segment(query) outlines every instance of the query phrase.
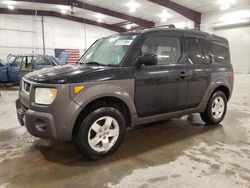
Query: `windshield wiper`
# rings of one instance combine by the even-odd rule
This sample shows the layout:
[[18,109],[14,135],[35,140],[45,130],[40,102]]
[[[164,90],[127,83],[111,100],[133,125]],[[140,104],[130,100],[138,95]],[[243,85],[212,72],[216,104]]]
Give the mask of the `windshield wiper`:
[[94,62],[81,63],[87,65],[91,65],[104,66],[115,66],[111,64],[103,64],[96,62],[92,61]]
[[90,65],[95,65],[99,66],[103,65],[97,62],[93,62],[95,61],[91,62],[83,63],[81,64]]

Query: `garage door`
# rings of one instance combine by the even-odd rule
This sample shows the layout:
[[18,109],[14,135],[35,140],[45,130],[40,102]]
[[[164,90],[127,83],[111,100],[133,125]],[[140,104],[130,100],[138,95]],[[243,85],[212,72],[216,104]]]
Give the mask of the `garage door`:
[[222,36],[228,39],[229,41],[231,56],[232,63],[234,67],[235,72],[240,73],[250,73],[250,26],[246,26],[244,27],[221,29],[215,31],[215,35]]

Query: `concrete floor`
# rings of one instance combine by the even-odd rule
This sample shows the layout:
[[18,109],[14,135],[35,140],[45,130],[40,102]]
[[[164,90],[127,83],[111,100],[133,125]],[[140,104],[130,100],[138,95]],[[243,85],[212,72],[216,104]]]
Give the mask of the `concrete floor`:
[[244,187],[250,187],[250,92],[249,85],[250,75],[237,75],[233,97],[229,104],[228,112],[225,119],[220,126],[205,126],[200,119],[198,113],[193,115],[140,127],[129,131],[123,144],[111,157],[100,161],[94,162],[87,161],[78,154],[71,143],[55,142],[32,137],[26,131],[24,127],[20,127],[17,122],[14,105],[14,101],[17,96],[17,91],[6,90],[1,92],[0,103],[0,188],[9,187],[117,187],[125,188],[132,187],[148,188],[157,187],[183,187],[218,188],[225,187],[229,188]]

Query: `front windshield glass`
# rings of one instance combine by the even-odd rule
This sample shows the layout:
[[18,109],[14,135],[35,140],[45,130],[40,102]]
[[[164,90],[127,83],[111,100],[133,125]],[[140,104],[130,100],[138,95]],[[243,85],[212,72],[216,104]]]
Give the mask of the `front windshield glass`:
[[115,66],[120,64],[123,58],[133,41],[137,36],[136,34],[131,34],[127,35],[119,35],[113,36],[106,38],[101,39],[95,42],[87,51],[81,58],[78,63],[81,64],[93,65],[110,66]]
[[10,56],[8,56],[6,60],[0,61],[0,65],[3,66],[7,65],[5,64],[10,64],[14,61],[16,57],[12,55]]
[[15,56],[11,56],[6,59],[6,63],[11,63],[17,58]]

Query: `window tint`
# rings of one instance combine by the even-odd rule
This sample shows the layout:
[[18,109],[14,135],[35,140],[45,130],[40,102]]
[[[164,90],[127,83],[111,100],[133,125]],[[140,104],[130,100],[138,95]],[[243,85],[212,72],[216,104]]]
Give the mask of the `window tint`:
[[141,49],[141,55],[149,54],[153,54],[157,55],[158,59],[158,64],[177,64],[181,55],[181,49],[180,42],[179,38],[175,37],[157,36],[153,37],[150,37],[146,39]]
[[212,51],[215,63],[229,63],[229,51],[226,47],[215,44],[213,44],[213,46]]
[[12,62],[11,66],[14,67],[20,67],[22,62],[23,57],[19,57],[17,58]]
[[192,37],[188,38],[187,39],[188,43],[189,57],[191,61],[192,64],[198,64],[205,63],[206,59],[205,58],[205,50],[203,50],[203,47],[202,49],[204,42],[204,40],[195,38],[190,38]]

